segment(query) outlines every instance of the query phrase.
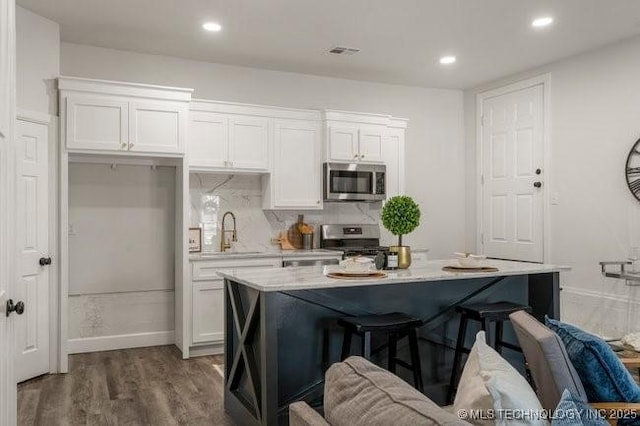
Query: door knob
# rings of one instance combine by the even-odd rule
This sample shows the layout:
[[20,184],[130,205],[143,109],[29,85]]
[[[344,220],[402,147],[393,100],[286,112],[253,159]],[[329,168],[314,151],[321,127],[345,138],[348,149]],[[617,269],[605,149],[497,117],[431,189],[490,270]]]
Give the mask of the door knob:
[[541,182],[537,181],[538,182],[534,182],[533,186],[536,188],[541,188],[542,184]]
[[539,168],[538,168],[535,170],[535,174],[538,175],[542,174],[541,173],[541,169]]
[[23,302],[19,301],[14,305],[13,301],[14,300],[10,299],[6,301],[6,316],[8,317],[12,312],[16,312],[18,315],[22,315],[24,312],[25,306]]
[[50,265],[52,261],[50,257],[41,257],[39,260],[39,264],[42,266]]

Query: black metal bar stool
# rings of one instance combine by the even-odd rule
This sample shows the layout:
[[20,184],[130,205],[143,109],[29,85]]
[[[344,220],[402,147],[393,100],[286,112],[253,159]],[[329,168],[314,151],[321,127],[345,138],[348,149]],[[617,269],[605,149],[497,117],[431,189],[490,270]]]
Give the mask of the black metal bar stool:
[[456,307],[456,312],[461,314],[459,329],[449,387],[447,399],[448,403],[452,403],[455,392],[457,389],[457,382],[463,354],[469,354],[471,349],[464,347],[467,328],[469,320],[474,320],[480,322],[481,329],[487,333],[487,341],[490,342],[488,334],[491,323],[495,323],[495,332],[494,347],[498,353],[502,353],[502,348],[507,348],[515,351],[522,352],[520,347],[503,340],[503,325],[504,321],[509,321],[509,315],[514,312],[522,310],[527,312],[531,312],[531,307],[510,302],[496,302],[494,303],[478,303],[462,305]]
[[[396,364],[413,371],[414,385],[420,392],[424,392],[416,329],[424,324],[421,320],[402,313],[390,313],[388,314],[338,318],[338,324],[345,329],[341,358],[344,361],[350,354],[353,333],[362,337],[362,356],[369,360],[371,356],[371,341],[372,333],[388,335],[388,370],[395,374]],[[411,360],[411,364],[397,358],[397,341],[406,336],[408,337]]]

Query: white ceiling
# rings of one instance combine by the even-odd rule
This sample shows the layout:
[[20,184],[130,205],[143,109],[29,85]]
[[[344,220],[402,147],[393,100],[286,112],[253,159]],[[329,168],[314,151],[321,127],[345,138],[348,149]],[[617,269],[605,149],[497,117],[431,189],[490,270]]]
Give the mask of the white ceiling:
[[[640,33],[640,1],[632,0],[293,0],[18,0],[18,4],[59,23],[63,41],[222,63],[353,79],[429,87],[467,88],[636,35]],[[361,53],[351,56],[336,56],[325,52],[336,44],[360,48]],[[530,26],[531,19],[541,15],[552,15],[556,21],[550,28],[535,30]],[[221,33],[207,33],[201,29],[201,23],[212,20],[224,25]],[[459,62],[445,68],[437,62],[443,54],[456,54]]]

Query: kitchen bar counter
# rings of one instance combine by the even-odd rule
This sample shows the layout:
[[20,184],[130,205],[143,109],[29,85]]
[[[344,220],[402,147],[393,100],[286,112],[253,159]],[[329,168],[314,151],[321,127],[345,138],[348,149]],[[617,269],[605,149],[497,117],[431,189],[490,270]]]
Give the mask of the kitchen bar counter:
[[444,266],[457,264],[456,260],[432,260],[421,263],[405,270],[396,270],[384,271],[389,275],[385,278],[357,280],[343,280],[326,277],[323,272],[325,268],[336,268],[331,266],[303,267],[264,271],[260,269],[246,270],[227,270],[219,272],[221,276],[263,292],[301,290],[347,287],[354,287],[417,282],[425,282],[468,279],[474,279],[491,277],[560,272],[570,268],[552,265],[520,262],[493,260],[488,260],[485,265],[497,268],[499,272],[448,272],[441,270]]
[[[421,261],[408,270],[388,271],[388,278],[360,281],[330,279],[324,276],[322,267],[298,267],[279,269],[227,270],[220,273],[225,279],[225,377],[224,408],[239,425],[288,425],[288,407],[291,402],[304,400],[312,404],[322,401],[324,373],[331,363],[339,361],[343,334],[336,320],[341,317],[402,312],[421,319],[424,325],[418,330],[425,394],[437,403],[444,404],[460,317],[455,311],[456,306],[466,303],[508,301],[530,305],[534,316],[542,320],[545,315],[558,319],[560,314],[559,292],[560,273],[569,269],[551,265],[490,260],[500,271],[489,273],[452,273],[442,271],[442,267],[456,261]],[[386,341],[372,337],[372,361],[386,366]],[[522,354],[505,349],[503,355],[516,366],[522,367]],[[511,326],[506,324],[503,338],[510,343],[518,344]],[[409,360],[405,338],[398,347],[398,357]],[[466,346],[471,347],[478,325],[467,333]],[[412,384],[410,373],[400,369],[397,374]]]

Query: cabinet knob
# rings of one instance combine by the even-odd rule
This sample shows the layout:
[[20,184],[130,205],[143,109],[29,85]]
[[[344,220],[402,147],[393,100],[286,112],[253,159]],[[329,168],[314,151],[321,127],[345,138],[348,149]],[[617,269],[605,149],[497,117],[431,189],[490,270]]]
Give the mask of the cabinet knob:
[[133,148],[134,147],[134,143],[130,143],[129,145],[129,149]]
[[356,160],[358,158],[358,154],[355,154],[354,157]]
[[320,200],[319,200],[315,202],[317,203],[316,204],[320,205],[318,204],[320,204]]
[[126,142],[123,142],[121,145],[121,149],[126,149],[128,145]]
[[362,159],[364,159],[365,155],[363,154],[359,157]]

